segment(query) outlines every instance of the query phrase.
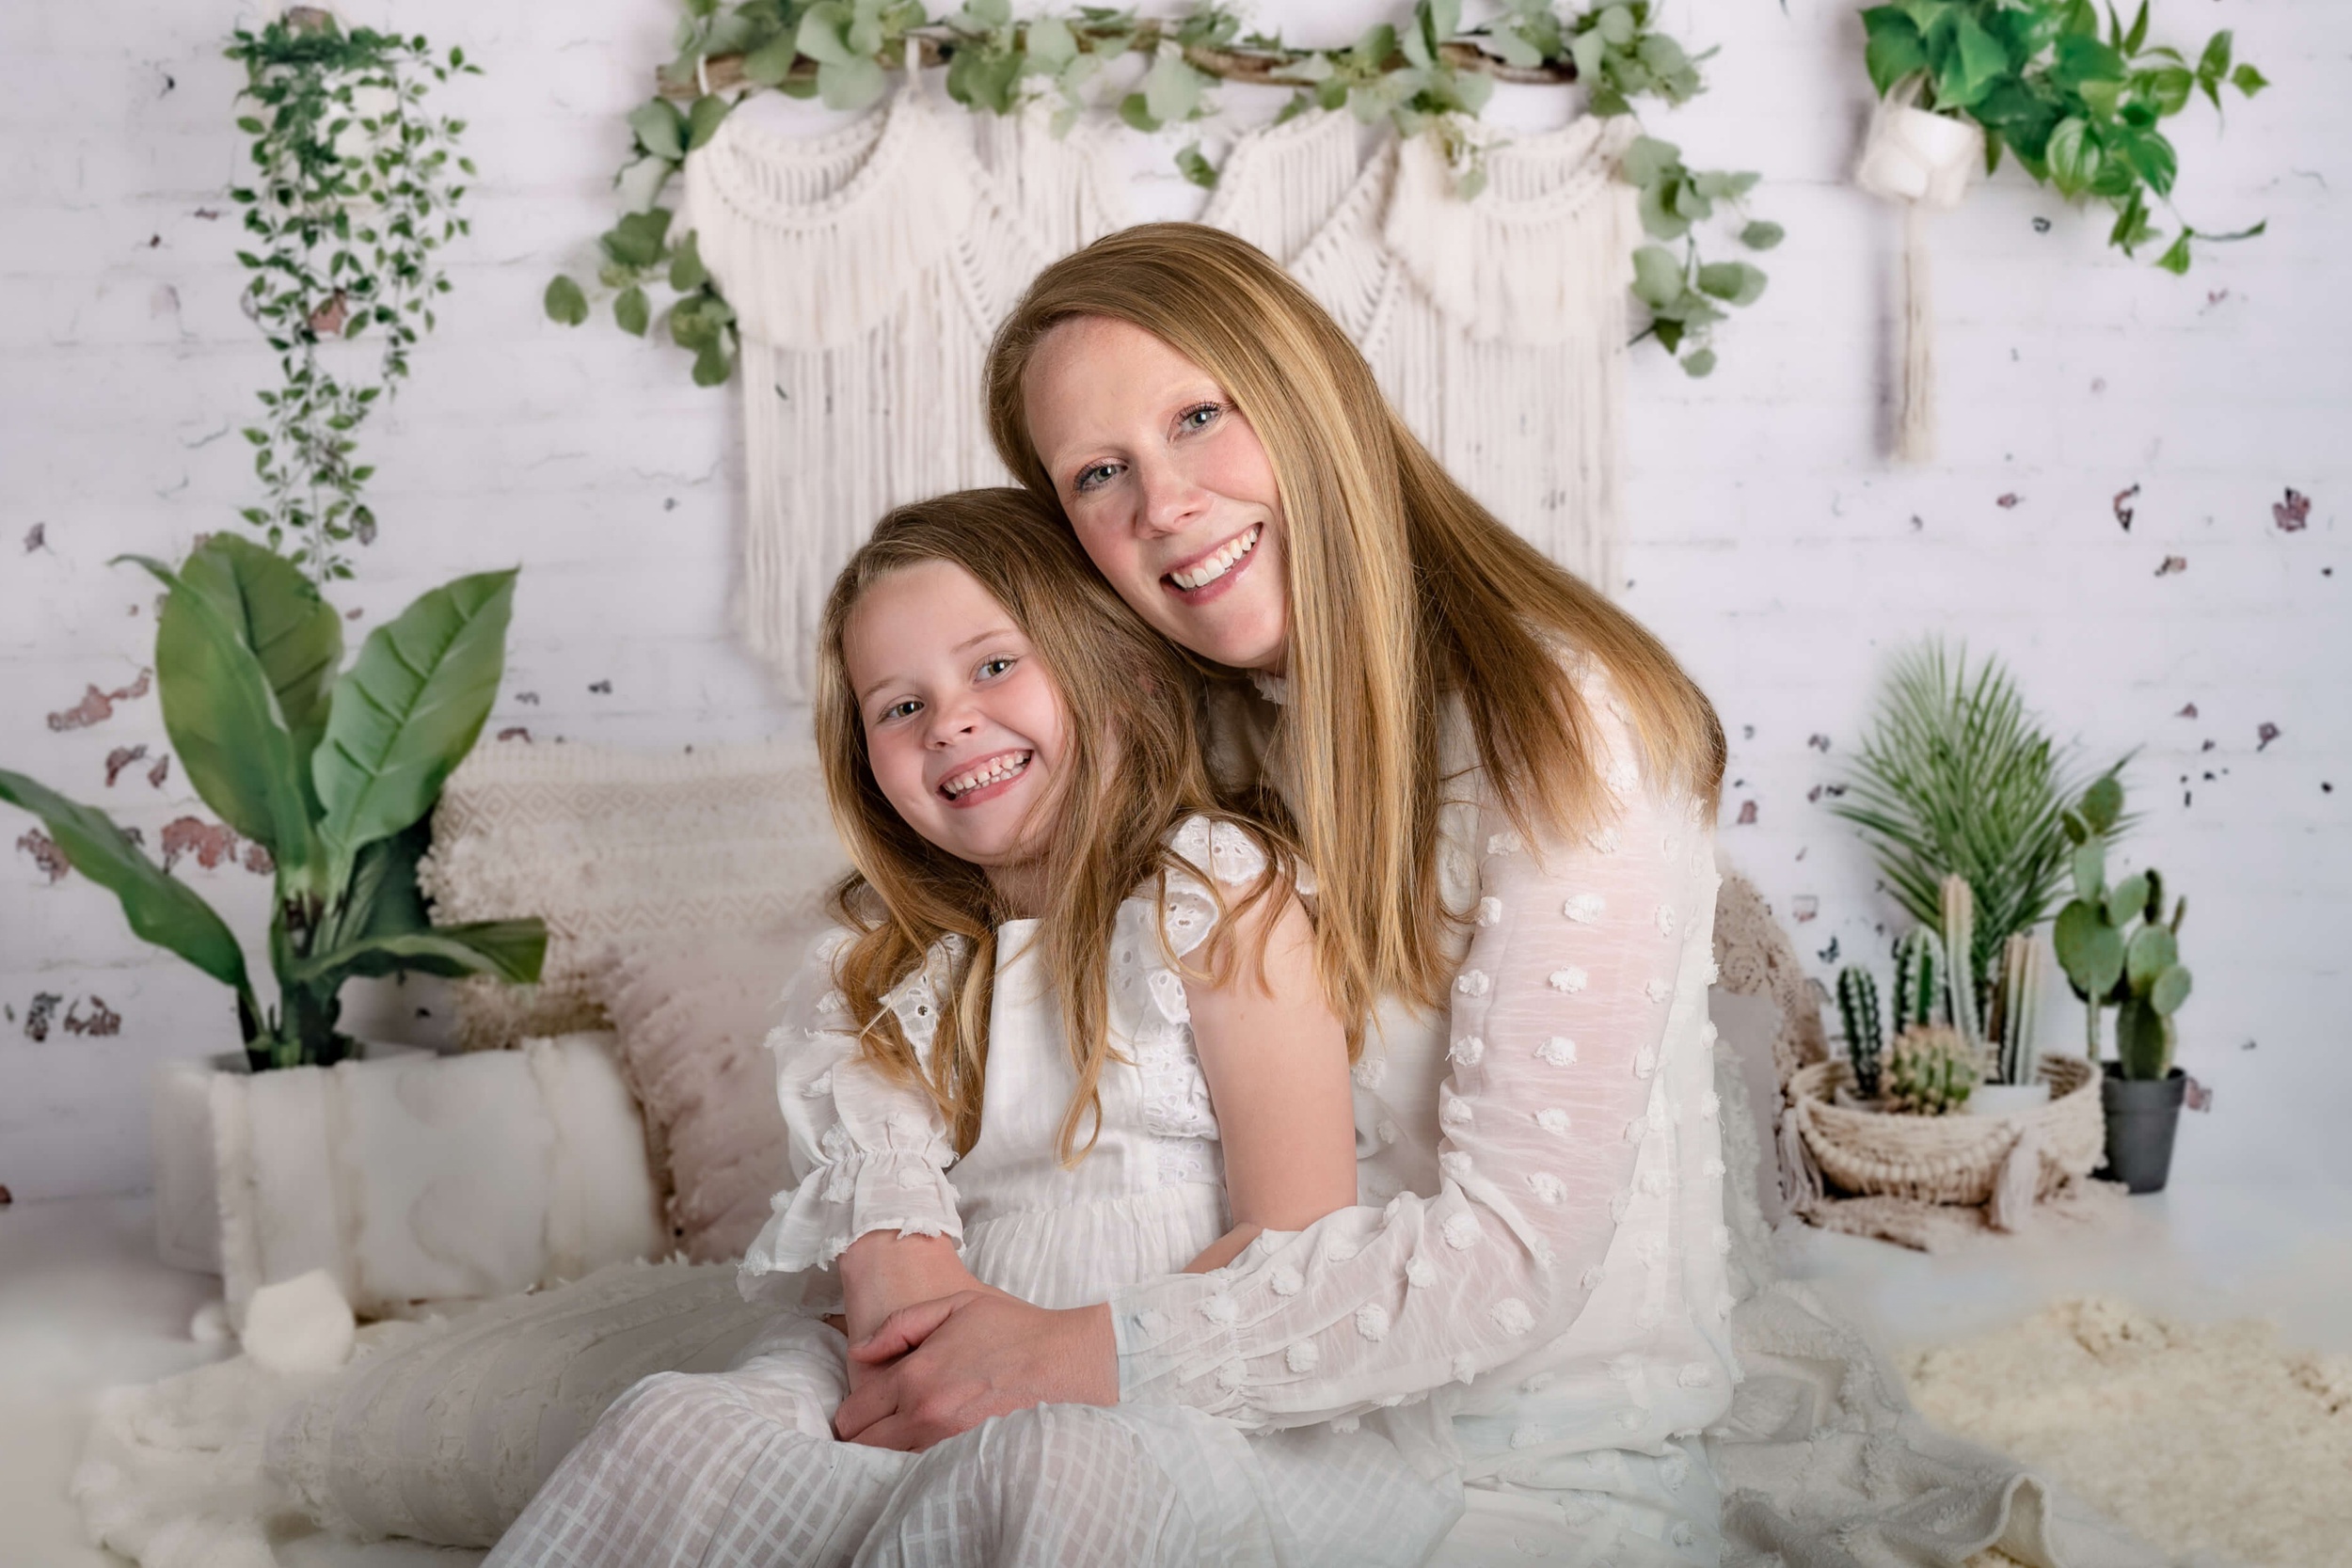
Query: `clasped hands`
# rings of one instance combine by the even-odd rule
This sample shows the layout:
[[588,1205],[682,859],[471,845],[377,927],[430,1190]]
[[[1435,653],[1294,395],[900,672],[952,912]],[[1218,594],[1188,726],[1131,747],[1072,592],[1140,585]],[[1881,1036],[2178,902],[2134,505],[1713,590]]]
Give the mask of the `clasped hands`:
[[980,1282],[966,1270],[952,1240],[876,1230],[859,1238],[839,1259],[847,1311],[840,1325],[850,1340],[850,1395],[834,1415],[834,1430],[844,1441],[915,1452],[997,1416],[1042,1403],[1117,1404],[1119,1393],[1116,1346],[1107,1306],[1043,1309]]

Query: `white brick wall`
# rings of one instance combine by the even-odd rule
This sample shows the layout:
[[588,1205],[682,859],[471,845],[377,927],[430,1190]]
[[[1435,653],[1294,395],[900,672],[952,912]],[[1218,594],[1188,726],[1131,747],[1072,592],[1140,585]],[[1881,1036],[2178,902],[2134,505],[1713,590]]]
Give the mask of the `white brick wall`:
[[[1849,0],[1718,0],[1672,8],[1686,37],[1723,43],[1708,99],[1653,126],[1705,162],[1761,168],[1760,209],[1789,227],[1765,299],[1724,335],[1723,369],[1703,384],[1645,355],[1633,381],[1633,475],[1625,600],[1679,651],[1720,705],[1734,750],[1724,847],[1788,916],[1804,897],[1819,913],[1793,928],[1808,954],[1876,950],[1891,913],[1853,837],[1807,797],[1852,749],[1884,649],[1931,629],[2005,655],[2053,727],[2104,757],[2137,746],[2134,862],[2159,863],[2192,903],[2185,943],[2200,990],[2182,1018],[2185,1064],[2218,1089],[2217,1113],[2184,1129],[2181,1180],[2352,1175],[2352,1060],[2333,1036],[2351,895],[2352,711],[2339,687],[2352,662],[2351,573],[2336,518],[2352,488],[2352,358],[2334,260],[2351,245],[2352,124],[2341,92],[2352,12],[2329,0],[2165,0],[2162,26],[2228,26],[2278,86],[2215,133],[2209,110],[2181,121],[2185,210],[2210,229],[2269,218],[2267,238],[2207,254],[2185,281],[2112,258],[2096,216],[2074,214],[2008,172],[1937,234],[1946,461],[1913,472],[1882,461],[1895,220],[1843,182],[1868,105]],[[367,433],[384,532],[338,600],[359,612],[355,638],[426,586],[463,571],[524,562],[508,680],[492,728],[646,747],[749,736],[798,722],[731,638],[738,451],[730,398],[691,388],[675,355],[540,317],[545,278],[610,220],[606,182],[674,16],[665,0],[501,8],[376,2],[350,12],[463,45],[489,72],[449,90],[481,169],[473,236],[450,253],[456,287],[400,402]],[[125,550],[174,557],[254,498],[242,426],[272,359],[238,311],[230,181],[241,154],[215,17],[169,6],[24,0],[0,17],[0,758],[157,835],[199,806],[176,768],[157,789],[145,769],[167,750],[151,690],[91,727],[54,733],[45,716],[133,683],[151,655],[152,585],[107,559]],[[134,1189],[145,1180],[144,1077],[148,1064],[234,1044],[219,989],[131,939],[109,897],[75,876],[52,886],[15,839],[31,819],[8,811],[0,832],[0,1180],[21,1196]],[[1381,0],[1260,6],[1293,36],[1352,35]],[[264,917],[263,879],[231,867],[188,874],[249,930]],[[1139,148],[1139,199],[1159,214],[1189,199]],[[2269,510],[2290,485],[2312,498],[2308,530],[2282,533]],[[121,1019],[117,1035],[69,1034],[96,997]],[[150,755],[105,786],[108,752],[145,744]],[[1502,112],[1535,119],[1559,101],[1529,88]],[[2050,1044],[2075,1037],[2072,1001],[2052,1008]],[[26,1034],[41,994],[58,998],[45,1040]],[[2118,527],[2111,498],[2137,483],[2131,531]]]

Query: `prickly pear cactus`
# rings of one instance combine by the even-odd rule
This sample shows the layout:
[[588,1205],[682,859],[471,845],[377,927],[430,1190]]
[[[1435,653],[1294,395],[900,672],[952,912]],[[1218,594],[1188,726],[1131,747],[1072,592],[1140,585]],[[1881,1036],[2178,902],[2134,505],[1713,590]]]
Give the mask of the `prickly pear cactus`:
[[2170,1071],[2176,1037],[2172,1016],[2190,995],[2191,974],[2179,961],[2178,933],[2185,915],[2185,900],[2175,897],[2169,920],[2164,915],[2165,882],[2154,869],[2136,874],[2109,887],[2106,879],[2105,835],[2115,823],[2123,800],[2121,785],[2109,775],[2086,794],[2080,812],[2068,812],[2061,821],[2072,843],[2076,896],[2060,911],[2053,928],[2053,948],[2074,993],[2086,1003],[2087,1052],[2094,1062],[2101,1054],[2101,1012],[2106,1006],[2118,1006],[2117,1052],[2123,1077],[2137,1080],[2163,1079]]
[[1877,986],[1873,974],[1859,966],[1849,966],[1842,971],[1837,981],[1837,1004],[1859,1094],[1867,1099],[1876,1099],[1881,1091],[1881,1062],[1883,1041]]
[[1909,1027],[1897,1038],[1884,1062],[1883,1080],[1888,1099],[1895,1110],[1919,1115],[1943,1116],[1962,1108],[1982,1076],[1978,1053],[1956,1030],[1947,1025],[1931,1024]]

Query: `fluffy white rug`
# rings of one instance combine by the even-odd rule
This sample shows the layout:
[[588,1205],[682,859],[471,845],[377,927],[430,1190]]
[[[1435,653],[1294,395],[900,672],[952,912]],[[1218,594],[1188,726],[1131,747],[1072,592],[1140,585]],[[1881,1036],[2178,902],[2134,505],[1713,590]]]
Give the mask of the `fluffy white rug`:
[[2111,1298],[2061,1301],[2011,1329],[1899,1357],[1916,1408],[1940,1427],[2033,1465],[2150,1541],[2187,1561],[2244,1563],[2250,1568],[2341,1568],[2352,1551],[2352,1357],[2280,1348],[2271,1324],[2253,1321],[2203,1325],[2169,1322]]

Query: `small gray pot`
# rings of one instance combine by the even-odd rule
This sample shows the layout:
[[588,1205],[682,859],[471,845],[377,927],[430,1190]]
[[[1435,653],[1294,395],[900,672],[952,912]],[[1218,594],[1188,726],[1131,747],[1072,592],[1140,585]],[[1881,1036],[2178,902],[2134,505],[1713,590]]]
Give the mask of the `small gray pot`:
[[2102,1100],[2106,1117],[2106,1166],[2095,1174],[2103,1179],[2123,1182],[2133,1195],[2160,1191],[2166,1186],[2178,1121],[2185,1095],[2186,1077],[2177,1066],[2162,1080],[2131,1080],[2121,1077],[2119,1064],[2107,1063],[2102,1084]]

